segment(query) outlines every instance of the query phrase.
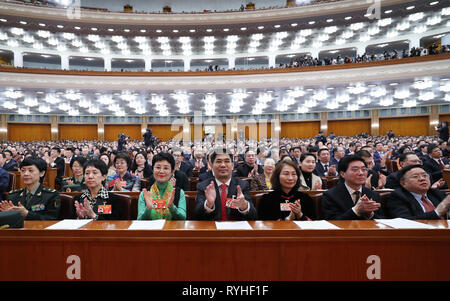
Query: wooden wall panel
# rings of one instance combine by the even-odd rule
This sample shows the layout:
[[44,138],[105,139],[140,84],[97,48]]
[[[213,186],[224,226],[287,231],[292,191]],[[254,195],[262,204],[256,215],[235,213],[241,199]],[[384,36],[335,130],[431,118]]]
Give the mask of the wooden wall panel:
[[132,140],[142,140],[143,138],[141,132],[141,125],[106,125],[106,123],[104,127],[105,135],[105,140],[117,141],[118,139],[118,134],[123,133],[128,136],[130,136],[131,141]]
[[12,124],[8,124],[8,139],[11,141],[24,141],[45,140],[51,140],[51,124],[14,124],[10,123]]
[[357,119],[355,120],[340,120],[328,121],[328,135],[333,132],[337,136],[354,136],[360,134],[364,132],[370,134],[370,127],[371,123],[370,119]]
[[167,141],[173,138],[178,134],[181,134],[178,136],[182,137],[183,132],[182,134],[183,129],[180,124],[177,130],[172,131],[171,126],[171,124],[162,124],[164,125],[158,124],[159,125],[153,124],[148,124],[148,129],[149,127],[152,131],[153,135],[154,135],[163,141]]
[[291,138],[306,138],[313,137],[317,135],[320,129],[320,121],[314,121],[310,122],[281,122],[281,132],[280,137]]
[[439,121],[446,121],[450,122],[450,114],[445,114],[447,115],[439,115]]
[[59,124],[59,140],[82,140],[84,139],[89,140],[98,140],[98,134],[97,125],[91,125],[71,124]]
[[414,136],[427,135],[428,131],[429,117],[427,116],[416,116],[418,117],[386,118],[379,118],[379,131],[380,135],[383,135],[391,129],[395,135],[408,136]]

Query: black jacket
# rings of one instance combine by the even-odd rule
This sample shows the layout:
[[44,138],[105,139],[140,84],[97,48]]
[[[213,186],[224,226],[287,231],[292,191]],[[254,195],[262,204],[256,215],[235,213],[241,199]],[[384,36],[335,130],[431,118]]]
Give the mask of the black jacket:
[[297,200],[300,199],[301,208],[303,215],[301,220],[307,220],[307,217],[311,219],[315,219],[314,203],[311,197],[307,194],[303,193],[299,191],[292,191],[287,195],[281,191],[273,191],[269,193],[264,195],[261,199],[258,206],[258,220],[284,220],[290,213],[290,211],[280,211],[280,203],[285,203],[287,199],[282,196],[289,198],[289,202],[293,203]]

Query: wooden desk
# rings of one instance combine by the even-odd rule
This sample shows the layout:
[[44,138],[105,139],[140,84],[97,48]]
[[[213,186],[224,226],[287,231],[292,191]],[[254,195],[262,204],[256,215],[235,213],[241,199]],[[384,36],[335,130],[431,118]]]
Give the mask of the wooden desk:
[[381,280],[426,281],[449,281],[450,253],[450,228],[447,221],[425,221],[440,228],[431,230],[404,230],[392,229],[372,221],[333,221],[341,230],[301,230],[292,221],[266,222],[259,221],[249,222],[254,230],[215,230],[215,222],[197,221],[167,221],[163,230],[127,230],[132,221],[95,221],[78,230],[45,230],[53,221],[26,221],[24,229],[0,230],[0,280],[67,280],[66,273],[72,262],[66,263],[68,256],[75,255],[80,258],[81,280],[171,280],[188,281],[221,280],[225,281],[238,280],[282,281],[293,280],[367,280],[367,269],[374,263],[366,261],[370,255],[376,255],[380,257]]

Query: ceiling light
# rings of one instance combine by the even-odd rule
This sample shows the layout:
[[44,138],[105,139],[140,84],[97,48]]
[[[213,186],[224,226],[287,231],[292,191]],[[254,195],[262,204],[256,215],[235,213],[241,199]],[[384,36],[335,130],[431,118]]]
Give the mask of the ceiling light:
[[392,10],[389,10],[385,11],[385,14],[388,14],[392,13]]
[[212,29],[206,29],[206,32],[212,32]]
[[114,29],[113,28],[109,28],[108,31],[110,32],[114,32]]
[[128,33],[129,31],[130,33],[130,29],[124,29],[123,31]]
[[161,33],[163,31],[159,29],[155,31],[158,33]]
[[439,3],[439,1],[432,1],[434,2],[430,2],[429,5],[432,6],[433,6]]
[[241,27],[240,30],[243,31],[247,30],[247,28],[245,27]]
[[228,32],[229,30],[229,28],[224,28],[223,30],[224,32]]
[[273,28],[280,28],[282,26],[278,24],[273,26],[275,27]]
[[292,23],[291,26],[293,27],[295,27],[299,24],[297,23]]
[[1,17],[0,22],[4,22],[3,23],[7,22],[7,20],[2,18]]
[[57,25],[57,27],[61,29],[65,27],[62,25]]
[[191,29],[190,28],[189,32],[193,33],[197,31],[195,29]]
[[333,22],[335,20],[331,19],[327,19],[326,22],[329,23]]
[[258,30],[259,28],[260,30],[265,28],[263,27],[265,26],[258,26]]
[[406,7],[406,10],[411,10],[415,8],[415,6],[410,6]]
[[174,33],[178,33],[180,31],[176,29],[173,30]]
[[148,31],[144,29],[141,29],[140,32],[142,33],[146,33]]
[[352,17],[350,16],[348,16],[343,19],[348,20],[352,19]]

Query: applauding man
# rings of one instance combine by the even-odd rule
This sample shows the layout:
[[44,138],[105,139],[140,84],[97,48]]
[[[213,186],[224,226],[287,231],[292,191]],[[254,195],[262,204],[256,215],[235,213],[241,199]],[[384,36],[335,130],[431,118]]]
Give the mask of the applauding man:
[[234,220],[256,220],[256,210],[251,201],[248,182],[232,176],[233,165],[232,156],[226,149],[217,149],[211,155],[211,161],[214,178],[199,183],[197,187],[197,192],[195,214],[197,220],[215,220],[219,221]]
[[357,156],[346,156],[340,160],[338,167],[339,175],[344,179],[339,184],[325,192],[322,198],[322,208],[323,218],[327,220],[351,220],[364,219],[381,218],[381,213],[379,199],[379,195],[364,186],[367,179],[368,169],[364,160]]

